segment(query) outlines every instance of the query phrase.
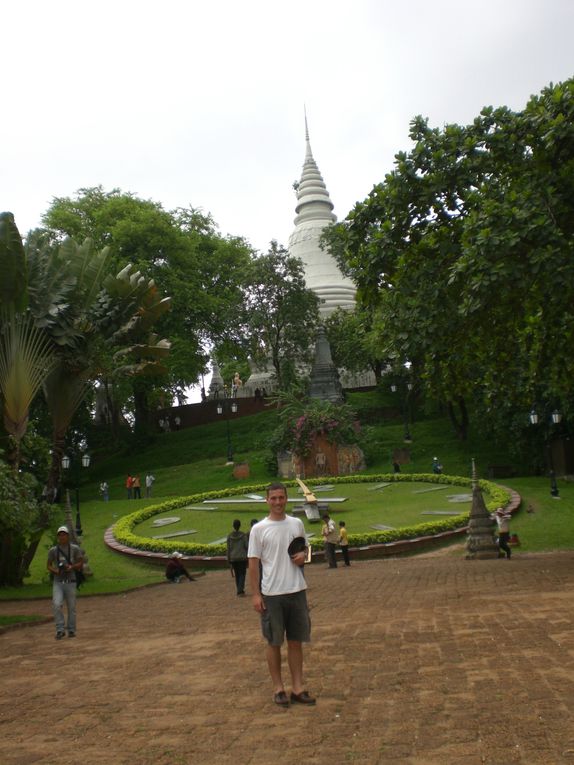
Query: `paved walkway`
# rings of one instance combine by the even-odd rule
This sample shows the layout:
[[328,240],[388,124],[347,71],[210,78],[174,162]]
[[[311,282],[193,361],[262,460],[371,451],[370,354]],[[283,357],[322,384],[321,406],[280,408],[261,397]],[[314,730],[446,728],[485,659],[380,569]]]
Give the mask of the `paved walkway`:
[[[574,763],[574,553],[514,556],[513,560],[467,561],[450,553],[418,558],[358,562],[349,569],[312,566],[307,570],[314,639],[306,654],[307,685],[318,698],[317,708],[279,709],[273,706],[256,616],[249,598],[237,598],[228,571],[211,572],[196,582],[150,588],[120,596],[80,599],[78,638],[55,642],[51,623],[0,634],[0,761],[4,765],[254,765],[368,763],[438,765]],[[49,610],[48,602],[29,604],[0,604],[0,613]]]

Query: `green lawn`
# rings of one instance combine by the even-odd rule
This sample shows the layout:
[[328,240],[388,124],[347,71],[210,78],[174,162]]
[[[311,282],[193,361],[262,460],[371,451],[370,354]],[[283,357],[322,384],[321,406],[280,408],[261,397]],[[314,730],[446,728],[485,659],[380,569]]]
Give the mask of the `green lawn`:
[[521,542],[521,549],[525,551],[546,551],[574,549],[574,483],[559,480],[560,499],[551,498],[549,479],[537,477],[506,479],[503,483],[517,490],[523,498],[523,504],[521,510],[512,521],[511,530],[519,535]]
[[[236,449],[236,461],[249,461],[251,474],[248,480],[237,482],[232,475],[232,468],[225,465],[226,431],[222,422],[162,435],[147,449],[131,456],[100,458],[89,471],[90,482],[81,487],[81,514],[84,533],[83,543],[94,574],[81,590],[80,597],[95,593],[116,592],[163,580],[160,568],[129,559],[111,551],[103,543],[104,530],[121,517],[137,508],[179,496],[187,496],[207,490],[220,489],[266,482],[272,480],[265,466],[264,439],[276,420],[275,410],[270,410],[257,415],[232,422],[232,440]],[[512,530],[519,534],[524,552],[574,548],[574,484],[559,480],[561,500],[551,499],[548,479],[539,476],[500,480],[502,484],[516,488],[524,499],[523,510],[513,519]],[[377,524],[396,526],[432,520],[433,516],[420,514],[423,510],[464,509],[465,505],[453,505],[446,502],[446,495],[458,493],[458,488],[451,486],[442,491],[413,495],[414,484],[394,484],[371,495],[360,485],[337,486],[334,494],[350,496],[347,503],[332,507],[335,520],[344,519],[351,534]],[[411,428],[413,443],[409,446],[411,462],[403,467],[403,473],[429,472],[433,455],[438,455],[447,474],[469,476],[473,456],[480,476],[486,477],[488,464],[508,464],[504,449],[478,439],[472,429],[469,441],[462,443],[455,438],[446,419],[435,418],[413,423]],[[252,517],[262,517],[265,513],[264,506],[247,506],[208,513],[189,511],[169,512],[182,518],[179,528],[201,526],[200,533],[182,539],[212,542],[227,535],[234,517],[241,518],[245,529]],[[373,474],[389,472],[393,449],[402,446],[403,424],[384,422],[369,414],[373,437],[372,456],[367,472]],[[48,547],[54,542],[46,535],[39,549],[24,588],[0,588],[0,599],[47,597],[51,590],[45,566]],[[156,477],[153,500],[127,501],[123,486],[124,476],[129,471],[143,475],[150,469]],[[104,477],[110,482],[112,502],[105,503],[98,498],[97,486]],[[370,394],[353,394],[352,398],[367,407],[375,400]],[[365,492],[361,511],[352,505],[355,489]],[[149,521],[137,530],[148,534],[152,528]],[[155,533],[166,533],[179,527],[167,526]],[[308,525],[308,531],[316,531],[316,525]],[[529,504],[535,512],[525,512]],[[522,466],[515,466],[520,475]]]
[[0,615],[0,627],[11,626],[9,625],[24,623],[22,622],[31,623],[36,622],[45,619],[47,617],[40,615]]
[[[435,520],[441,516],[425,514],[441,512],[452,514],[461,514],[470,510],[470,501],[463,503],[449,503],[449,497],[470,492],[469,488],[425,483],[405,482],[393,484],[377,490],[371,490],[379,483],[367,484],[348,484],[336,485],[331,492],[317,492],[317,500],[328,502],[329,497],[346,497],[347,501],[330,505],[330,514],[336,522],[343,519],[350,534],[373,530],[376,524],[397,528]],[[230,532],[234,518],[240,519],[244,530],[248,530],[251,518],[261,519],[266,516],[266,505],[258,503],[235,505],[210,505],[215,510],[180,509],[167,511],[145,521],[135,527],[134,533],[148,537],[175,533],[180,531],[193,529],[198,532],[173,538],[174,545],[178,540],[205,543],[215,543]],[[180,522],[161,527],[154,527],[153,522],[161,517],[180,517]],[[308,532],[320,537],[320,523],[314,523],[301,516]],[[290,497],[301,497],[295,490],[290,489]],[[235,497],[242,499],[243,495],[239,494]]]

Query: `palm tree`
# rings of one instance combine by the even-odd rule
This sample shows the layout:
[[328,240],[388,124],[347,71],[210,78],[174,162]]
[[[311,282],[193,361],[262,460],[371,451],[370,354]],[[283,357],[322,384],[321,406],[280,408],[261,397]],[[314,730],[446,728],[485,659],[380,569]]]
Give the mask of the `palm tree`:
[[15,448],[7,452],[14,471],[18,471],[20,460],[20,444],[26,430],[30,405],[40,389],[45,377],[55,367],[56,359],[54,348],[50,339],[36,324],[28,311],[27,272],[26,261],[20,236],[11,213],[1,213],[0,218],[0,387],[4,426],[8,435],[12,437]]
[[[74,414],[102,367],[102,346],[116,350],[115,374],[147,374],[163,370],[161,360],[169,351],[169,342],[150,333],[151,326],[169,307],[170,299],[160,296],[153,280],[148,280],[128,265],[114,277],[110,272],[107,248],[96,252],[89,238],[79,245],[69,238],[56,247],[39,234],[32,235],[24,248],[12,214],[3,212],[0,216],[0,385],[5,426],[17,445],[10,459],[16,471],[19,464],[19,444],[25,432],[30,405],[42,387],[45,395],[53,424],[52,462],[47,484],[49,497],[59,482],[65,435]],[[24,571],[31,561],[49,519],[47,511],[42,517],[25,555]]]

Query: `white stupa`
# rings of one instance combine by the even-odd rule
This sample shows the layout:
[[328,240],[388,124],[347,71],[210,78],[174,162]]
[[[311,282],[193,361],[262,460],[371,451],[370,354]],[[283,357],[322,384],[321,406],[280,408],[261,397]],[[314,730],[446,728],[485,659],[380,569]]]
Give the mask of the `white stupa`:
[[297,199],[295,228],[289,240],[289,254],[299,258],[304,262],[306,286],[316,293],[321,300],[320,310],[321,316],[327,316],[339,307],[346,309],[353,309],[355,304],[355,287],[352,281],[342,274],[336,262],[329,252],[321,249],[319,243],[322,232],[325,227],[333,224],[337,219],[333,212],[334,207],[311,150],[306,116],[305,118],[306,152],[301,179],[297,188]]

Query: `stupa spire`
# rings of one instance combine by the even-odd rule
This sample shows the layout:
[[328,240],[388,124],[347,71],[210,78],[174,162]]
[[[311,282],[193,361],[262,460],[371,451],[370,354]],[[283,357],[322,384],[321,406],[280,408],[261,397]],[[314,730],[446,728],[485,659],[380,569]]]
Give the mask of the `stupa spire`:
[[320,241],[323,230],[337,221],[337,217],[333,212],[334,206],[311,150],[307,113],[305,107],[304,112],[306,149],[301,179],[297,187],[297,198],[295,228],[289,240],[289,250],[290,254],[301,259],[305,266],[305,277],[307,286],[317,294],[322,302],[320,309],[322,314],[328,314],[339,307],[349,309],[354,307],[355,287],[349,279],[344,277],[330,253],[321,249]]

